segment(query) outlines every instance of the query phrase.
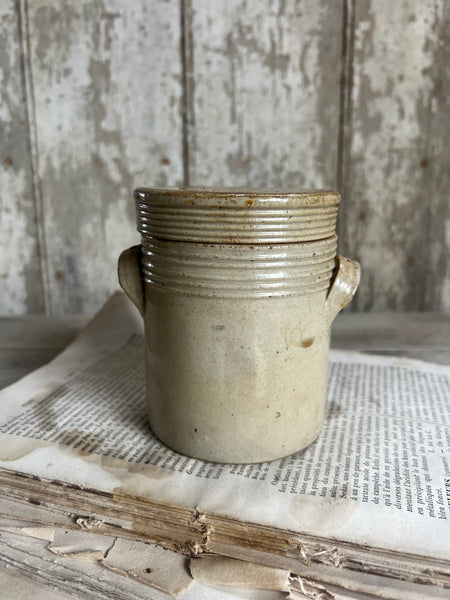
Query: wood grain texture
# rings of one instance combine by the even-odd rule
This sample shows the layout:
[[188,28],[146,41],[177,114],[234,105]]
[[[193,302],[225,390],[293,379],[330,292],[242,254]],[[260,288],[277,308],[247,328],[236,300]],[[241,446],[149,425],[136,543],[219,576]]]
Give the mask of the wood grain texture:
[[262,3],[239,0],[218,3],[205,0],[186,0],[184,22],[189,180],[190,184],[235,185],[280,185],[298,187],[335,187],[339,112],[339,89],[342,3],[316,2],[312,0],[272,0]]
[[440,310],[450,313],[450,4],[444,0],[433,11],[433,23],[435,35],[434,60],[431,69],[433,88],[428,118],[428,186],[427,190],[430,201],[429,210],[429,236],[427,242],[428,268],[425,281],[426,287],[423,307],[427,310]]
[[360,260],[362,265],[362,282],[352,310],[450,310],[449,260],[450,252],[450,222],[449,203],[450,171],[448,167],[450,122],[449,101],[450,90],[449,7],[445,0],[427,0],[420,2],[377,0],[347,1],[349,26],[347,40],[350,66],[346,82],[348,105],[344,107],[343,159],[341,181],[344,200],[341,228],[342,249],[351,256]]
[[182,180],[181,123],[180,109],[181,87],[181,67],[179,47],[180,21],[178,0],[138,0],[129,4],[116,0],[69,3],[62,1],[37,0],[28,3],[26,14],[30,48],[29,56],[37,134],[38,170],[42,196],[50,311],[54,313],[91,313],[101,305],[113,289],[117,288],[116,264],[119,251],[137,241],[132,190],[138,185],[174,185]]
[[76,336],[87,323],[87,318],[83,316],[64,317],[37,315],[26,315],[18,317],[0,317],[0,389],[19,379],[34,370],[49,362],[74,340]]
[[17,4],[12,0],[6,0],[0,4],[0,134],[1,138],[0,159],[0,235],[1,239],[0,258],[0,313],[18,314],[28,312],[42,312],[44,308],[44,301],[33,185],[33,175],[28,130],[28,121],[23,61],[20,15]]
[[337,3],[309,0],[286,0],[210,2],[206,0],[106,0],[69,3],[59,0],[5,0],[0,7],[0,69],[2,101],[0,105],[0,230],[2,245],[0,256],[0,314],[50,312],[58,314],[93,313],[117,286],[116,260],[120,251],[137,240],[132,192],[134,186],[190,184],[314,187],[338,187],[343,196],[339,228],[339,251],[362,262],[362,282],[351,311],[394,310],[450,310],[450,4],[446,0],[402,1],[348,0]]
[[61,591],[46,585],[39,581],[28,579],[17,569],[7,568],[1,565],[0,570],[0,585],[5,598],[14,598],[14,600],[29,600],[30,597],[34,600],[74,600],[74,596],[71,592],[67,594]]

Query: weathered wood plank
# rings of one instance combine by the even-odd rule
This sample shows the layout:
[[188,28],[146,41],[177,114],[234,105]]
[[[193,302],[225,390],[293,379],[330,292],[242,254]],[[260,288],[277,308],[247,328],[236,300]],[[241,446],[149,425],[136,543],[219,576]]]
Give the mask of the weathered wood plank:
[[0,314],[19,314],[25,312],[44,312],[44,301],[33,187],[33,183],[24,77],[20,16],[16,1],[6,0],[0,4],[0,135],[1,139],[0,162],[0,211],[1,231],[0,272],[1,291],[0,296]]
[[180,20],[178,0],[137,0],[131,3],[114,0],[68,3],[61,0],[38,0],[28,3],[27,24],[30,40],[30,58],[36,120],[39,173],[41,185],[50,292],[50,310],[54,313],[93,313],[117,285],[116,264],[119,252],[137,240],[132,189],[139,185],[174,185],[183,179],[180,103],[181,93]]
[[41,350],[37,353],[36,350],[14,350],[12,351],[0,349],[0,389],[1,389],[17,381],[31,372],[50,362],[58,353],[53,350]]
[[442,310],[450,313],[450,117],[450,2],[443,0],[435,8],[433,13],[434,49],[434,61],[431,67],[431,75],[433,82],[433,89],[428,117],[429,121],[428,146],[428,197],[430,201],[430,208],[427,246],[428,260],[424,305],[425,310]]
[[[343,195],[340,250],[362,261],[363,279],[352,310],[450,310],[450,171],[447,164],[450,151],[450,4],[444,0],[426,0],[422,3],[363,0],[319,5],[312,0],[269,0],[266,4],[239,0],[219,4],[205,0],[138,0],[129,5],[119,0],[67,4],[61,0],[6,0],[0,7],[0,66],[2,83],[0,177],[1,196],[0,313],[42,312],[47,307],[55,313],[92,313],[116,286],[115,263],[119,250],[136,240],[131,189],[137,185],[171,185],[183,181],[183,156],[186,180],[194,184],[324,186],[334,187],[339,181]],[[342,19],[342,5],[347,8],[346,46],[349,66],[342,90],[344,126],[338,136]],[[184,25],[184,78],[180,58],[180,20]],[[341,161],[337,164],[337,139],[341,139]],[[24,81],[30,85],[27,104]]]
[[272,0],[263,3],[234,0],[219,3],[206,0],[185,0],[185,54],[189,180],[191,184],[257,185],[307,187],[335,187],[339,110],[339,89],[342,9],[341,3],[318,3],[313,0]]
[[352,69],[346,82],[350,105],[345,114],[351,118],[345,124],[342,182],[342,190],[345,201],[341,232],[342,249],[362,262],[362,280],[353,310],[450,310],[450,207],[448,191],[450,184],[449,156],[450,112],[450,51],[448,41],[450,23],[448,3],[443,0],[426,0],[419,2],[376,0],[363,0],[356,2],[348,2],[350,30],[348,42]]
[[35,351],[45,350],[58,352],[64,349],[80,332],[88,324],[88,318],[80,315],[72,316],[23,315],[16,317],[0,317],[0,350],[13,351],[17,349]]
[[16,381],[36,369],[49,362],[74,340],[76,336],[87,323],[87,318],[83,316],[70,316],[62,317],[42,315],[28,315],[17,317],[0,317],[0,389]]
[[331,345],[336,348],[380,354],[395,355],[430,361],[442,364],[450,365],[450,316],[443,313],[421,312],[398,313],[400,312],[348,313],[344,312],[338,315],[332,327]]
[[14,600],[29,600],[30,597],[34,600],[75,600],[76,597],[71,593],[67,594],[58,589],[53,588],[40,581],[36,581],[36,579],[26,578],[18,568],[4,567],[3,564],[0,568],[0,584],[4,598],[14,598]]

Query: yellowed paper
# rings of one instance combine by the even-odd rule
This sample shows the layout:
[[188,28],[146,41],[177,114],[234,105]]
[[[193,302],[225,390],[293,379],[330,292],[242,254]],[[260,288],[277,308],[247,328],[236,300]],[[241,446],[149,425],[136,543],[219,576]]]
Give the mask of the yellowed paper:
[[179,594],[190,586],[193,581],[187,569],[186,558],[181,555],[154,544],[146,544],[118,538],[101,563],[106,567],[114,571],[137,579],[142,582],[174,595]]
[[288,592],[290,588],[289,583],[289,572],[281,569],[273,568],[224,557],[204,557],[191,559],[190,564],[190,571],[193,578],[200,583],[222,585],[245,588],[254,588],[284,591]]

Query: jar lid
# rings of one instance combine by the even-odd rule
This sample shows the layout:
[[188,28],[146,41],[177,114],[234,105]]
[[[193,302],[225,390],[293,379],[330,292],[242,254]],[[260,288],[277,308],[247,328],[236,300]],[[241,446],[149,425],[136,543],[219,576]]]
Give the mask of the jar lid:
[[175,187],[170,188],[139,188],[134,191],[136,203],[138,229],[142,235],[161,239],[210,243],[250,243],[255,244],[304,242],[329,238],[335,234],[337,213],[341,195],[332,190],[304,190],[257,188],[193,187]]

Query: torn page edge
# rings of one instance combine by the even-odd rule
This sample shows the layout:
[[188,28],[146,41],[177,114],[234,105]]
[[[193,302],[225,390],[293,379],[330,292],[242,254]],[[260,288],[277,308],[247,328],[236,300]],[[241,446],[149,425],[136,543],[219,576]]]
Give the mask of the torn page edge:
[[241,588],[253,588],[288,592],[290,589],[290,575],[288,571],[247,562],[235,559],[229,558],[210,556],[204,556],[204,557],[192,558],[189,564],[190,572],[194,580],[200,583],[211,585],[222,585]]

